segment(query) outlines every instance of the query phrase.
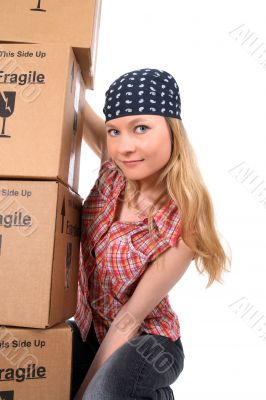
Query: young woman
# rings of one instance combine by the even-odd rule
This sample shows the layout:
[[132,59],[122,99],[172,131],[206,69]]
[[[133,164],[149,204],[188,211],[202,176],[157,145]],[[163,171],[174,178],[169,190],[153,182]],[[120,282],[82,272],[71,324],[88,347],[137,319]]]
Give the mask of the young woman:
[[74,321],[69,321],[73,328],[74,342],[72,396],[77,400],[175,399],[170,386],[183,370],[185,357],[182,343],[178,317],[170,305],[168,293],[181,278],[193,259],[200,274],[206,271],[209,277],[207,288],[216,280],[221,283],[222,273],[227,270],[225,262],[230,261],[223,249],[215,229],[214,212],[210,196],[200,173],[194,153],[181,120],[181,106],[179,88],[173,76],[162,70],[146,68],[126,73],[113,82],[107,91],[104,109],[105,121],[98,117],[86,103],[84,139],[102,160],[98,178],[83,206],[78,297],[78,304]]

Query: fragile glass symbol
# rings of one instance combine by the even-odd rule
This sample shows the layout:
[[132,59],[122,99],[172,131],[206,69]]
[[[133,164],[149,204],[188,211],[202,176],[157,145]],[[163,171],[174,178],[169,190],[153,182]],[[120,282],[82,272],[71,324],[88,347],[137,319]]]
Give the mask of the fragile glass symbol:
[[46,12],[46,10],[41,8],[41,0],[38,0],[38,3],[36,8],[32,8],[31,11],[37,11]]
[[4,92],[0,92],[0,115],[3,119],[2,132],[1,130],[0,138],[10,138],[11,136],[6,134],[5,131],[5,126],[6,118],[10,117],[13,113],[14,112],[15,102],[16,92],[12,91],[2,91]]

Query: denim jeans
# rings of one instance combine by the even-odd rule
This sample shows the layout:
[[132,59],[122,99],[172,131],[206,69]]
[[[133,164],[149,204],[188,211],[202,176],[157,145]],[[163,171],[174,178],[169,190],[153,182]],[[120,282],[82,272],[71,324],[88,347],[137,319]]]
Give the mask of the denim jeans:
[[[165,336],[149,334],[145,333],[137,336],[128,341],[115,351],[98,370],[90,382],[83,396],[83,400],[139,400],[143,399],[156,400],[174,400],[174,395],[170,385],[173,384],[183,370],[185,357],[181,340],[180,338],[174,341]],[[93,323],[91,325],[86,342],[82,341],[78,328],[74,320],[68,320],[67,323],[72,326],[73,334],[72,386],[72,390],[71,399],[73,399],[84,378],[91,364],[100,345],[96,336]]]

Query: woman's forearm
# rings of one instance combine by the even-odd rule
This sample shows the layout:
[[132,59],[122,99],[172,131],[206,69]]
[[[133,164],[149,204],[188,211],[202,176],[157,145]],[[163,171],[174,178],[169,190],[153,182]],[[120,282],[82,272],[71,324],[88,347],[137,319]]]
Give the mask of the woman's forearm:
[[106,140],[105,123],[103,119],[96,114],[87,101],[85,101],[84,112],[83,138],[83,139],[92,150],[100,157],[103,149],[106,144]]
[[115,319],[111,325],[99,348],[89,369],[83,381],[75,398],[75,400],[81,400],[84,393],[87,387],[95,374],[108,358],[119,348],[129,340],[134,337],[139,335],[139,324],[132,324],[132,319],[130,323],[127,321],[128,317],[126,316],[121,318],[121,313],[119,320]]

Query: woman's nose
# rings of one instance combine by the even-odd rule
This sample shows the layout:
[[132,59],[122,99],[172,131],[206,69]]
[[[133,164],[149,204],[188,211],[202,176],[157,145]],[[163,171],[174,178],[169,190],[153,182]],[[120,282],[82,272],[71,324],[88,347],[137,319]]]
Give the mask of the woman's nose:
[[130,151],[134,151],[136,147],[134,138],[129,135],[128,135],[124,134],[126,135],[121,135],[120,139],[117,145],[117,150],[122,153]]

